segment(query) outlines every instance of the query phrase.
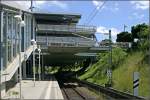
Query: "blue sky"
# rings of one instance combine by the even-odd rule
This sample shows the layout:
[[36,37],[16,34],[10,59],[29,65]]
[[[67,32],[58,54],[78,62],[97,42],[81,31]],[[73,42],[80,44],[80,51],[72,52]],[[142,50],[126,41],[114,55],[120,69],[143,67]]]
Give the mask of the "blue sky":
[[[50,12],[61,13],[59,12],[68,13],[78,13],[82,15],[82,17],[78,24],[82,25],[83,24],[84,24],[90,19],[92,12],[95,8],[97,13],[96,16],[92,19],[88,25],[93,25],[97,27],[97,33],[96,35],[99,41],[103,39],[107,37],[101,34],[103,33],[107,33],[110,28],[112,31],[112,37],[114,42],[116,38],[116,36],[119,32],[123,31],[124,24],[128,26],[126,29],[126,30],[130,32],[131,28],[131,26],[141,23],[148,23],[149,21],[149,5],[148,1],[142,1],[144,0],[136,1],[106,1],[102,9],[99,9],[99,5],[100,7],[103,3],[103,1],[90,0],[88,1],[34,1],[33,6],[34,4],[35,10],[39,11]],[[30,6],[30,2],[26,1],[14,1],[13,5],[17,4],[15,5],[22,7],[27,10],[28,10],[29,6]],[[10,2],[11,6],[13,1]]]

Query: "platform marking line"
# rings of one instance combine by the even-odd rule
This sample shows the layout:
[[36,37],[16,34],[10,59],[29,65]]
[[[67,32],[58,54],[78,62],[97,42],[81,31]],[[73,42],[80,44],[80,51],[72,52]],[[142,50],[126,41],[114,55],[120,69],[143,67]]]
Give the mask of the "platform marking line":
[[45,99],[50,99],[50,95],[51,91],[52,81],[50,81],[50,82],[47,89],[45,97]]

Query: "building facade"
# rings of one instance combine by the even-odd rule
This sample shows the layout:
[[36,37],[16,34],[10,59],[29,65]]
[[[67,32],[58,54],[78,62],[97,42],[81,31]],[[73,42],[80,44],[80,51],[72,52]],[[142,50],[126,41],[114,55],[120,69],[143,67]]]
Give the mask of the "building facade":
[[[19,66],[19,60],[17,59],[20,59],[22,68],[24,69],[26,64],[26,61],[30,56],[32,52],[32,50],[31,39],[35,38],[35,24],[34,18],[31,13],[23,11],[20,10],[3,4],[0,4],[0,74],[1,76],[0,81],[1,85],[0,92],[1,95],[0,96],[2,97],[4,96],[7,89],[9,89],[9,84],[14,84],[12,83],[18,82],[18,76],[19,70],[18,72]],[[24,21],[25,25],[22,26],[21,20]],[[19,53],[21,56],[21,58],[19,58]],[[22,73],[22,75],[26,75],[24,74]],[[20,47],[20,51],[19,49]]]

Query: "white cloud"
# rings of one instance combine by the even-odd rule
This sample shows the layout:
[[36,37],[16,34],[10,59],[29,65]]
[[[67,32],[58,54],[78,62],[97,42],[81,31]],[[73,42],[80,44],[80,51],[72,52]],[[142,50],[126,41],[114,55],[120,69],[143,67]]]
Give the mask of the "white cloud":
[[99,26],[97,29],[97,33],[108,33],[109,28],[108,30],[106,27],[100,26]]
[[[96,9],[99,10],[101,5],[103,4],[103,1],[93,0],[92,2],[95,7],[96,5]],[[103,6],[102,9],[104,8]]]
[[[61,1],[33,1],[33,6],[36,8],[34,9],[38,8],[43,9],[39,7],[43,5],[50,7],[48,6],[56,6],[62,9],[67,9],[68,7],[69,6],[65,3]],[[28,12],[31,4],[31,2],[29,1],[4,1],[4,0],[1,2],[7,5],[22,9],[23,10],[27,10]]]
[[24,10],[29,10],[30,6],[30,1],[9,1],[5,0],[7,1],[2,0],[1,2],[4,4],[17,8]]
[[111,7],[107,7],[107,10],[109,10],[114,13],[115,13],[119,10],[119,6],[118,8],[119,5],[118,2],[111,1],[115,3],[112,3],[112,6]]
[[119,5],[118,2],[115,2],[115,6],[118,6]]
[[67,9],[68,7],[69,6],[65,3],[60,1],[49,1],[49,4],[51,4],[59,7],[63,9]]
[[137,18],[138,19],[142,19],[144,16],[144,14],[133,13],[133,16]]
[[[112,5],[108,7],[108,6],[107,4],[107,8],[104,4],[102,8],[103,9],[110,11],[114,13],[118,11],[119,9],[118,5],[119,6],[118,2],[111,1],[113,2],[111,3]],[[92,2],[95,7],[96,5],[97,10],[99,10],[100,6],[105,2],[101,0],[102,1],[98,0],[93,0]]]
[[47,1],[34,1],[35,6],[39,6],[45,3]]
[[98,6],[102,4],[103,2],[102,1],[94,0],[92,1],[95,6]]
[[99,34],[108,33],[110,29],[111,31],[111,33],[113,42],[115,42],[117,37],[117,34],[121,32],[121,31],[117,29],[112,27],[113,28],[108,28],[103,26],[99,26],[98,28],[97,26],[97,32],[95,33]]
[[132,20],[135,19],[136,19],[140,20],[144,18],[146,16],[144,14],[140,14],[135,12],[130,16],[128,18]]
[[116,8],[113,9],[116,11],[118,11],[120,9],[116,7]]
[[[51,10],[49,9],[47,8],[50,8],[54,7],[54,6],[59,8],[63,10],[67,10],[68,8],[68,4],[64,2],[60,1],[56,1],[58,0],[54,1],[34,1],[34,8],[35,6],[34,11],[39,12],[39,11],[46,12]],[[46,6],[46,7],[45,8],[45,6]]]
[[111,32],[113,36],[117,35],[120,31],[118,29],[114,28],[108,28],[103,26],[99,26],[97,29],[97,33],[108,33],[110,29],[111,31]]
[[142,0],[140,1],[133,1],[129,2],[133,5],[134,5],[135,9],[140,9],[144,10],[149,8],[149,1],[146,1]]

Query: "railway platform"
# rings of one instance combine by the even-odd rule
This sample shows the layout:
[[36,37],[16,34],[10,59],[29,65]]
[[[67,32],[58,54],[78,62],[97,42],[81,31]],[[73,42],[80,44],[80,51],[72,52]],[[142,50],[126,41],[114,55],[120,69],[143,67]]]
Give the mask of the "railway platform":
[[[54,99],[59,100],[57,99],[62,100],[63,100],[63,96],[61,92],[60,88],[57,81],[56,80],[52,75],[49,80],[41,81],[36,81],[35,83],[35,87],[34,85],[34,81],[30,80],[22,80],[22,84],[21,88],[22,92],[21,95],[22,93],[22,99],[47,99],[56,100]],[[15,86],[15,87],[12,88],[8,91],[6,96],[5,99],[20,99],[20,93],[19,95],[20,86],[18,82]]]

